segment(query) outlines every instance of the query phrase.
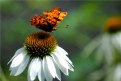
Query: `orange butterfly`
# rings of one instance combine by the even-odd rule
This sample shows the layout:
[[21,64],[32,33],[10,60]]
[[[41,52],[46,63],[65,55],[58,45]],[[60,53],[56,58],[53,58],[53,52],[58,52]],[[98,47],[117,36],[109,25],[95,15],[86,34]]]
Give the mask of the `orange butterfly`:
[[61,12],[61,9],[59,8],[53,8],[52,10],[43,12],[44,16],[39,15],[35,15],[35,16],[31,18],[30,23],[31,21],[31,25],[37,26],[35,27],[43,30],[47,32],[51,32],[57,29],[56,28],[55,26],[59,24],[64,18],[67,14],[67,12]]

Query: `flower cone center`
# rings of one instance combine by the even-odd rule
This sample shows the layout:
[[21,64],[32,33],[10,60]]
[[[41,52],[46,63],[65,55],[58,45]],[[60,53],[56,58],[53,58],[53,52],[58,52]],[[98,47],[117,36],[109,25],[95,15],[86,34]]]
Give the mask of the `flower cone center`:
[[38,33],[34,33],[30,35],[25,39],[24,46],[25,46],[27,51],[28,51],[28,55],[29,54],[33,57],[39,57],[43,58],[43,57],[51,54],[51,53],[55,48],[57,44],[55,37],[48,33],[42,32],[36,32]]
[[119,31],[121,31],[121,17],[112,17],[108,19],[106,23],[106,27],[105,30],[110,33],[115,33]]

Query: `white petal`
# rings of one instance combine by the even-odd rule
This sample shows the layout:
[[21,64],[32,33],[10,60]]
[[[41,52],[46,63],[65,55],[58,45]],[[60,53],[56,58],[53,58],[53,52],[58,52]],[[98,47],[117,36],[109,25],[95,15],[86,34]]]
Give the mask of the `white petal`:
[[109,35],[105,36],[105,37],[103,42],[104,46],[103,48],[106,54],[105,55],[106,62],[109,64],[111,64],[113,60],[114,49],[112,48],[111,41],[111,37],[112,36]]
[[72,70],[70,71],[74,71],[73,67],[61,56],[55,52],[55,55],[58,59],[62,66],[64,66],[66,68]]
[[45,80],[45,76],[43,71],[42,62],[41,60],[40,63],[40,68],[38,72],[38,77],[39,81],[44,81]]
[[28,72],[28,77],[29,75],[30,80],[35,80],[36,77],[38,72],[40,69],[40,63],[39,58],[35,58],[34,60],[33,58],[30,64]]
[[17,76],[18,75],[22,73],[25,69],[26,68],[29,61],[29,59],[30,57],[26,55],[26,58],[25,56],[24,60],[20,65],[20,66],[10,69],[13,71],[11,71],[11,75]]
[[57,74],[58,81],[59,79],[61,81],[61,76],[60,71],[57,65],[54,61],[53,59],[52,59],[54,63]]
[[26,56],[23,63],[21,64],[17,71],[15,75],[16,75],[16,76],[20,74],[24,71],[27,66],[27,65],[29,62],[30,57],[28,56]]
[[62,48],[58,46],[57,45],[57,50],[59,50],[64,54],[68,55],[68,53]]
[[11,68],[19,66],[23,61],[26,54],[22,53],[21,53],[15,57],[12,62],[10,66]]
[[[82,53],[83,53],[85,57],[87,57],[92,54],[95,49],[101,44],[101,41],[100,41],[102,38],[102,36],[98,36],[100,37],[97,37],[90,42],[85,48]],[[98,42],[97,43],[97,41],[98,41]]]
[[50,72],[54,79],[56,76],[58,78],[55,66],[52,60],[52,57],[48,56],[47,55],[46,59],[48,67],[48,68]]
[[14,55],[8,63],[8,64],[19,54],[25,52],[27,53],[25,49],[25,47],[21,47],[23,48],[18,49],[15,53]]
[[114,81],[121,81],[121,64],[118,64],[116,67],[114,74]]
[[11,69],[11,73],[10,74],[11,76],[15,76],[16,73],[19,67],[20,66],[16,67],[15,67]]
[[121,34],[119,34],[119,35],[118,38],[119,36],[118,42],[119,40],[119,48],[121,48]]
[[105,59],[103,58],[104,56],[104,49],[103,44],[101,44],[96,51],[96,53],[97,53],[95,57],[98,62],[100,62]]
[[49,71],[47,64],[46,58],[43,58],[43,68],[45,76],[47,81],[52,81],[53,78]]
[[65,67],[60,61],[57,57],[57,56],[53,54],[52,56],[54,61],[60,69],[65,75],[66,75],[70,74],[68,72],[68,68]]
[[101,62],[103,60],[105,60],[107,64],[111,64],[113,60],[113,57],[114,51],[111,44],[111,35],[110,35],[106,33],[106,34],[103,35],[100,41],[101,43],[102,44],[98,47],[97,52],[96,59]]
[[71,61],[66,55],[66,53],[64,53],[59,49],[56,50],[58,53],[59,54],[66,60],[68,61],[66,62],[68,62],[72,65],[73,65]]
[[118,33],[112,36],[112,42],[116,49],[121,53],[121,49],[120,51],[121,47],[121,33]]

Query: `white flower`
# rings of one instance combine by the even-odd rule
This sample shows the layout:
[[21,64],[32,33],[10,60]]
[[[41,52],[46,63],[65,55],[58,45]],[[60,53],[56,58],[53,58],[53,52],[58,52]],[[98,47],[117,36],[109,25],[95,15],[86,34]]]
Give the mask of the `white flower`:
[[[93,79],[97,79],[95,80],[91,80],[94,81],[100,80],[104,79],[104,81],[121,81],[121,17],[112,17],[110,18],[109,18],[105,24],[105,29],[104,29],[106,32],[100,36],[96,37],[98,38],[93,39],[91,43],[87,46],[86,47],[83,52],[86,56],[86,57],[90,55],[91,54],[95,54],[96,62],[101,63],[102,68],[101,69],[96,71],[97,72],[92,73],[90,77]],[[105,76],[107,77],[104,77]]]
[[96,54],[95,57],[98,62],[104,61],[108,64],[110,64],[116,59],[118,58],[115,58],[116,53],[117,54],[121,54],[121,32],[116,32],[118,33],[112,34],[106,33],[101,36],[100,36],[92,41],[84,50],[84,53],[88,55],[92,54],[95,50]]
[[[69,74],[68,70],[74,71],[72,62],[71,61],[67,56],[68,54],[66,51],[57,45],[55,47],[50,53],[49,55],[47,54],[45,52],[47,52],[44,50],[48,50],[49,48],[44,49],[41,51],[40,52],[42,53],[44,51],[45,54],[45,55],[41,57],[41,54],[36,55],[34,55],[35,53],[31,52],[31,49],[29,52],[26,46],[28,45],[24,44],[27,45],[17,50],[15,54],[9,62],[10,63],[11,61],[10,69],[11,73],[10,75],[16,76],[20,74],[24,71],[28,64],[29,64],[28,73],[28,81],[34,81],[37,76],[39,80],[40,81],[45,81],[45,78],[48,81],[52,81],[54,77],[55,78],[56,78],[61,81],[61,77],[60,70],[66,75],[70,75]],[[42,44],[47,44],[47,45],[43,48],[48,47],[48,41],[50,38],[52,39],[51,35],[48,35],[51,37],[49,38],[47,33],[47,37],[49,39],[46,39],[47,41],[45,41],[46,36],[42,32],[43,36],[45,36],[43,39],[44,39],[44,43]],[[38,51],[37,48],[35,51]],[[29,53],[33,53],[34,54],[29,54]],[[42,41],[41,38],[40,41]],[[35,44],[34,42],[33,44]],[[30,46],[29,44],[28,46]],[[35,52],[37,53],[39,52]],[[30,65],[29,63],[30,61]],[[50,44],[50,41],[49,42]]]
[[121,49],[120,51],[121,47],[121,41],[120,43],[121,37],[121,32],[117,32],[119,33],[116,33],[112,35],[111,35],[107,33],[105,34],[101,37],[100,36],[100,40],[97,41],[100,43],[99,47],[97,47],[97,51],[96,58],[97,60],[101,61],[105,60],[107,64],[111,64],[118,58],[115,58],[116,55],[121,54]]

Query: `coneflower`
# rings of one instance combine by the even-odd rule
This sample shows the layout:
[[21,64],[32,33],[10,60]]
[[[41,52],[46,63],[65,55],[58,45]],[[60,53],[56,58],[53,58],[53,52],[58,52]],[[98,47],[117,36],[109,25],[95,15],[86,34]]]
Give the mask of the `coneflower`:
[[106,21],[104,29],[104,33],[100,36],[99,36],[96,38],[88,45],[87,46],[84,51],[86,54],[92,54],[93,51],[96,50],[96,59],[101,62],[102,61],[108,64],[112,64],[112,63],[117,61],[115,60],[121,60],[121,59],[120,57],[116,57],[116,56],[121,54],[121,17],[111,17]]
[[[68,70],[74,71],[72,62],[71,61],[67,56],[68,54],[64,49],[59,46],[55,37],[48,32],[37,32],[32,34],[28,35],[24,42],[24,46],[16,51],[15,54],[9,62],[10,63],[11,63],[10,67],[10,71],[11,71],[10,75],[16,76],[20,74],[24,71],[27,66],[28,65],[29,65],[28,70],[28,81],[34,81],[38,76],[39,81],[45,81],[45,78],[48,81],[52,81],[54,77],[61,81],[61,77],[60,70],[66,75],[70,75],[69,74]],[[49,26],[45,26],[47,27],[43,30],[48,30]],[[39,23],[39,26],[41,30],[41,26],[40,22]],[[41,19],[39,21],[43,21]],[[50,15],[54,16],[51,14],[50,14]],[[50,30],[53,31],[53,30],[54,29]],[[44,21],[47,22],[49,21]],[[50,22],[49,25],[51,24]]]
[[[94,53],[95,55],[96,60],[98,63],[102,63],[104,64],[104,68],[102,68],[99,70],[91,74],[94,75],[90,77],[99,77],[101,78],[102,76],[106,76],[105,79],[105,81],[121,81],[121,17],[119,16],[115,16],[117,17],[110,17],[106,22],[104,29],[104,34],[103,34],[100,36],[99,36],[95,39],[88,45],[87,46],[84,50],[84,53],[89,54],[87,55],[92,54]],[[94,80],[92,81],[96,81],[98,80]]]

